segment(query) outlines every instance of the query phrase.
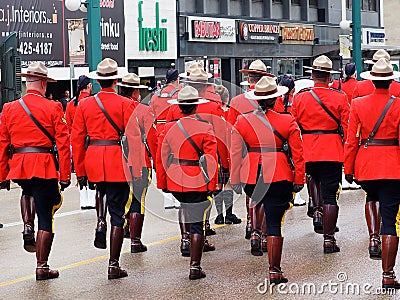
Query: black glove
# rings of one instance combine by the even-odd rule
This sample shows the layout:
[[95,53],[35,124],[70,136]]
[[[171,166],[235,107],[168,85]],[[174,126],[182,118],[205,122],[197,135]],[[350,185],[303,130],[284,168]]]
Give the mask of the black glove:
[[350,184],[353,183],[354,179],[354,176],[350,174],[346,174],[345,176],[345,180]]
[[10,180],[6,180],[4,181],[0,181],[0,191],[1,189],[5,189],[9,191],[10,191]]
[[296,193],[300,192],[304,187],[304,184],[294,184],[293,188],[293,192]]
[[88,185],[88,180],[87,176],[79,176],[81,177],[77,177],[77,181],[81,190]]
[[69,180],[63,180],[59,182],[61,188],[59,189],[62,191],[64,191],[71,183],[71,181]]
[[231,184],[233,191],[237,194],[242,194],[242,184],[240,183],[238,184]]

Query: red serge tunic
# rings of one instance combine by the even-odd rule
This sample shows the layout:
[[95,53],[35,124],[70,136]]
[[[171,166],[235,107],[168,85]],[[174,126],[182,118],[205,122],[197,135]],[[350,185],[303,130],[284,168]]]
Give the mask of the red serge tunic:
[[159,137],[159,146],[157,150],[157,187],[160,189],[165,189],[176,192],[184,192],[195,191],[199,192],[212,191],[217,190],[217,144],[212,126],[206,121],[197,120],[196,115],[192,115],[181,118],[180,121],[194,142],[203,152],[206,157],[207,163],[208,174],[211,181],[206,185],[200,166],[190,166],[172,163],[168,166],[167,161],[170,154],[176,159],[193,160],[199,160],[198,154],[178,126],[176,121],[167,123],[164,130]]
[[[232,132],[231,143],[231,183],[234,184],[241,182],[249,184],[256,184],[259,163],[262,165],[263,178],[265,183],[283,181],[293,182],[296,184],[304,184],[305,180],[305,166],[303,156],[303,147],[299,128],[293,117],[288,114],[280,114],[272,110],[268,110],[266,115],[261,114],[262,117],[267,119],[270,123],[283,137],[287,139],[290,147],[295,168],[294,173],[290,168],[286,155],[282,152],[266,152],[254,151],[250,148],[282,148],[283,141],[274,134],[265,125],[254,113],[250,113],[239,116]],[[247,143],[248,151],[243,152]],[[244,157],[242,153],[247,153]]]
[[[65,115],[66,121],[68,126],[69,132],[71,135],[73,121],[77,107],[77,106],[74,105],[74,100],[72,100],[68,102]],[[78,98],[78,103],[83,99],[91,95],[89,93],[85,91],[81,91]]]
[[291,112],[292,109],[293,95],[289,95],[288,102],[287,111],[285,112],[285,108],[284,101],[285,95],[282,96],[278,97],[277,97],[274,108],[273,110],[280,113],[292,113]]
[[[358,81],[354,78],[350,77],[352,78],[350,78],[341,84],[341,89],[347,96],[349,104],[351,104],[351,100],[352,101],[355,88],[358,83]],[[339,88],[339,80],[334,80],[332,86],[330,87],[337,89]]]
[[[238,95],[231,99],[230,107],[227,120],[230,124],[234,125],[236,121],[238,116],[242,114],[254,111],[255,109],[254,107],[246,97],[244,93]],[[251,92],[251,89],[247,90]]]
[[[366,149],[363,144],[359,147],[359,140],[367,138],[371,132],[389,99],[391,95],[389,91],[384,89],[375,89],[374,94],[364,97],[353,99],[351,107],[347,141],[345,145],[345,159],[344,170],[345,174],[354,174],[355,178],[359,181],[385,179],[400,179],[400,150],[399,146],[375,146],[369,145]],[[400,121],[400,99],[396,98],[389,109],[380,126],[374,138],[379,139],[399,139]],[[359,131],[359,137],[356,136]]]
[[[104,146],[90,145],[86,151],[84,145],[86,135],[90,136],[90,140],[119,140],[118,134],[104,115],[97,103],[93,95],[81,101],[76,112],[73,125],[71,139],[76,173],[77,177],[83,176],[87,176],[91,182],[126,182],[129,177],[123,161],[121,145]],[[111,118],[121,130],[125,131],[133,110],[133,105],[130,100],[115,93],[114,89],[110,88],[104,88],[97,94]],[[137,178],[142,176],[142,168],[145,164],[143,160],[142,146],[140,132],[138,126],[130,126],[129,131],[129,143],[130,147],[129,154],[135,156],[135,163],[133,165],[133,176]]]
[[[337,130],[338,124],[334,121],[314,98],[308,90],[295,95],[292,108],[292,113],[297,122],[302,130]],[[304,157],[306,162],[330,161],[337,162],[344,162],[344,153],[342,141],[339,134],[303,134]],[[325,85],[316,83],[313,90],[321,101],[340,121],[344,131],[344,137],[347,137],[347,131],[349,111],[349,106],[346,94],[340,91],[330,89]]]
[[12,159],[9,159],[7,148],[11,143],[15,148],[28,147],[51,147],[52,143],[49,139],[34,123],[24,110],[19,101],[15,101],[5,104],[2,112],[0,130],[0,181],[19,179],[30,179],[34,177],[45,179],[50,179],[69,180],[71,171],[70,156],[70,144],[68,130],[61,104],[61,103],[49,100],[45,98],[38,92],[34,90],[28,90],[26,95],[22,97],[25,103],[33,115],[38,121],[55,139],[59,154],[60,172],[57,172],[52,154],[48,153],[17,153],[13,155]]
[[[375,89],[374,85],[371,80],[362,80],[364,81],[359,81],[356,85],[354,89],[352,98],[355,99],[353,98],[361,97],[369,95],[373,93]],[[389,89],[389,93],[397,97],[400,96],[400,83],[395,81],[392,81],[392,82]]]

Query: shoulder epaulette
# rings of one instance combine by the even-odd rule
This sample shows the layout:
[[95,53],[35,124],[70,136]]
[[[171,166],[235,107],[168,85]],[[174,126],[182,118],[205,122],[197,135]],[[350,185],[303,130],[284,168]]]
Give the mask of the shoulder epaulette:
[[342,93],[343,94],[344,94],[346,93],[342,90],[337,89],[333,88],[329,88],[329,90],[330,90]]
[[297,94],[312,90],[313,87],[307,87],[305,88],[304,88],[299,91],[297,91],[299,92],[295,94]]

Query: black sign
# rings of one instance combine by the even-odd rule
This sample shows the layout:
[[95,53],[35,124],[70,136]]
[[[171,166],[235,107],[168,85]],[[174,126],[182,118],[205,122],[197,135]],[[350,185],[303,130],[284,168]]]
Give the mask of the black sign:
[[279,34],[279,25],[277,24],[263,22],[251,21],[239,21],[239,42],[244,43],[277,43]]
[[[0,0],[0,41],[4,39],[9,33],[14,31],[18,33],[19,41],[19,49],[22,61],[22,67],[27,67],[32,61],[42,61],[49,67],[64,67],[68,65],[69,50],[68,45],[67,19],[72,19],[87,18],[87,14],[80,11],[72,12],[64,7],[64,0]],[[122,0],[109,0],[105,1],[100,1],[101,7],[101,22],[99,25],[101,29],[103,57],[110,57],[116,60],[121,67],[125,64],[125,58],[124,9]],[[87,53],[91,49],[85,49]]]

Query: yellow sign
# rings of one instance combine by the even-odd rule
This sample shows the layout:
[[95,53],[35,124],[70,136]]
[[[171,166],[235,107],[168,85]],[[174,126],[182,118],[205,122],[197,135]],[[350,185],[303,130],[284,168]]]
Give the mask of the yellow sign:
[[280,33],[282,40],[282,44],[310,44],[310,45],[314,44],[314,29],[313,25],[295,24],[286,24],[282,23],[281,25],[280,23]]

